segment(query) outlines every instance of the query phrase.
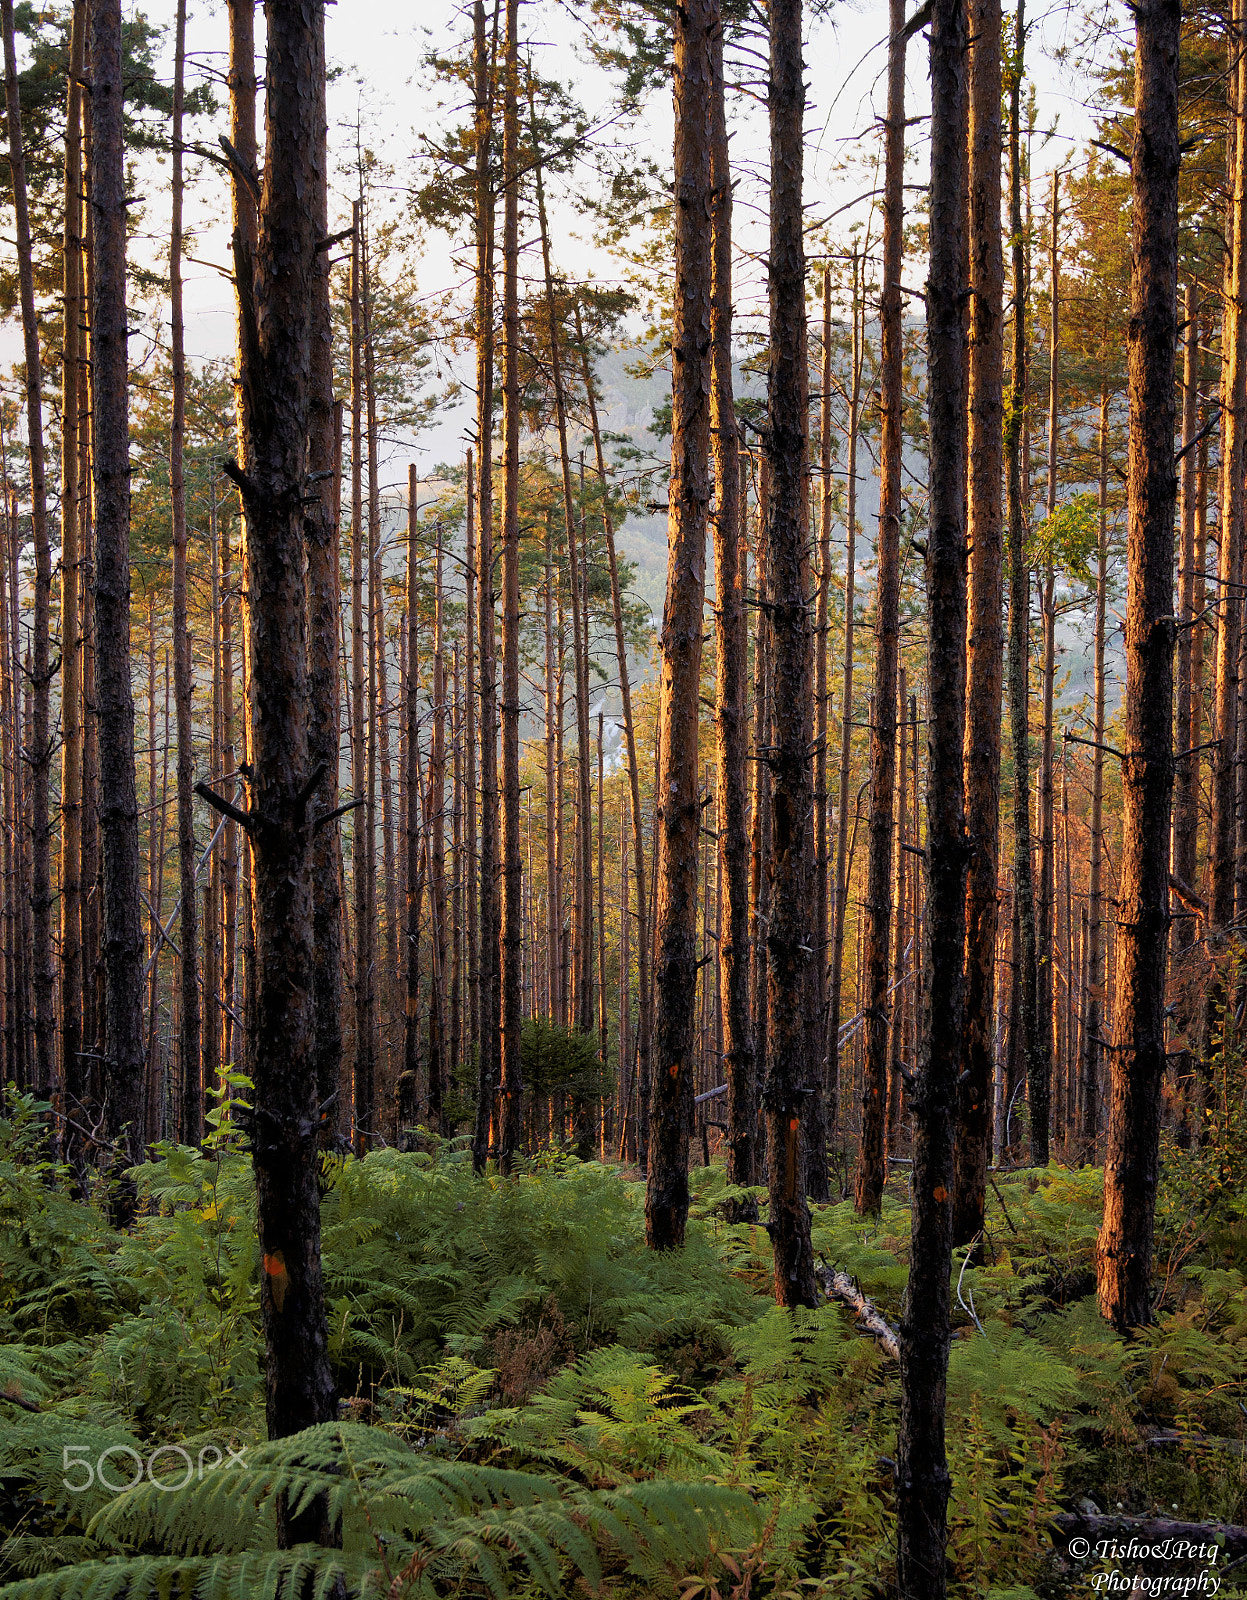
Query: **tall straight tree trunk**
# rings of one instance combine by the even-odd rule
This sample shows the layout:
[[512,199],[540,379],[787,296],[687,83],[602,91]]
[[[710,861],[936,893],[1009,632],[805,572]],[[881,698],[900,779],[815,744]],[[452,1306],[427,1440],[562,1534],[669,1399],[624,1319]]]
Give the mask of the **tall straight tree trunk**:
[[[255,934],[255,1113],[252,1142],[262,1257],[261,1308],[266,1350],[266,1414],[269,1437],[283,1437],[336,1416],[336,1394],[329,1358],[321,1263],[311,860],[311,802],[325,774],[310,766],[308,740],[307,608],[304,575],[312,353],[320,233],[317,200],[326,161],[325,128],[318,96],[307,89],[325,74],[323,7],[319,0],[268,0],[267,135],[255,255],[240,243],[236,258],[243,369],[242,404],[249,445],[247,469],[232,462],[226,468],[243,493],[247,524],[250,646],[251,803],[245,819],[253,850]],[[325,1498],[320,1496],[298,1514],[285,1498],[277,1506],[277,1541],[281,1549],[305,1540],[332,1543]]]
[[[226,0],[229,17],[229,52],[227,72],[230,104],[230,140],[240,159],[231,169],[231,213],[235,258],[240,251],[254,259],[257,242],[258,218],[255,193],[242,174],[258,170],[254,25],[255,7],[253,0]],[[253,880],[254,852],[250,836],[240,829],[240,852],[242,859],[241,921],[243,945],[243,1027],[240,1065],[250,1074],[253,1063],[255,948]],[[241,375],[244,359],[241,320],[236,329],[235,362],[235,425],[237,460],[244,472],[248,467],[250,445]],[[250,720],[250,630],[244,626],[241,631],[243,710],[242,744],[244,761],[250,764],[252,747]],[[244,503],[244,526],[240,543],[240,595],[244,609],[251,589]]]
[[495,660],[495,624],[492,450],[494,365],[494,196],[491,163],[491,53],[486,49],[483,3],[474,6],[476,95],[476,287],[478,490],[477,550],[480,707],[480,919],[478,1029],[478,1093],[473,1143],[474,1170],[483,1171],[487,1160],[495,1098],[500,1077],[499,860],[497,738],[498,729]]
[[[320,817],[312,841],[313,944],[315,1012],[315,1066],[320,1122],[326,1139],[336,1145],[350,1127],[340,1088],[342,1045],[342,837],[338,819],[340,751],[340,678],[338,636],[341,612],[340,518],[342,449],[342,406],[334,400],[333,342],[328,251],[319,252],[313,283],[309,449],[309,467],[318,485],[306,519],[308,636],[308,758],[311,769],[325,768],[318,796]],[[226,999],[230,998],[233,971],[231,889],[231,844],[227,831],[225,862],[226,951],[224,969]],[[226,715],[227,766],[232,770],[232,650],[223,642],[223,698]],[[321,238],[329,236],[327,168],[317,165],[314,204]],[[324,79],[312,85],[316,99],[315,116],[327,128]],[[227,595],[222,619],[229,616]]]
[[983,1227],[987,1168],[991,1155],[996,951],[998,920],[999,831],[1003,641],[1002,459],[1004,337],[1001,220],[1001,62],[1002,20],[1000,0],[974,0],[971,10],[969,176],[971,331],[968,358],[968,538],[970,553],[967,635],[967,709],[965,739],[966,829],[970,846],[966,906],[966,997],[955,1163],[953,1243],[969,1244]]
[[172,134],[172,218],[170,252],[172,415],[170,433],[170,487],[173,546],[172,595],[172,634],[177,740],[177,793],[180,902],[179,1011],[179,1048],[182,1090],[180,1127],[183,1143],[197,1144],[202,1136],[204,1086],[201,1082],[196,853],[193,804],[194,764],[192,713],[193,669],[187,610],[187,565],[188,543],[183,457],[185,432],[186,374],[182,296],[182,144],[186,0],[178,0],[176,12]]
[[1105,651],[1108,551],[1108,509],[1107,504],[1109,401],[1107,379],[1101,381],[1099,428],[1099,525],[1094,640],[1092,787],[1090,825],[1086,998],[1080,1071],[1080,1114],[1079,1137],[1082,1161],[1094,1163],[1098,1135],[1099,1075],[1105,975],[1104,954],[1104,900],[1102,879],[1104,844],[1103,818],[1105,702]]
[[688,1153],[693,1117],[696,1028],[699,804],[698,721],[711,436],[712,366],[709,333],[711,319],[713,182],[711,168],[714,42],[721,26],[718,0],[693,0],[673,17],[675,239],[672,346],[672,466],[669,490],[668,571],[662,638],[660,759],[655,801],[659,833],[657,877],[654,1070],[646,1203],[647,1243],[655,1250],[683,1245],[689,1202]]
[[[26,417],[30,472],[31,522],[35,575],[32,639],[32,724],[27,756],[30,764],[31,906],[33,941],[32,953],[35,1032],[35,1088],[39,1099],[50,1099],[57,1085],[51,909],[49,782],[52,753],[49,711],[51,670],[49,663],[51,568],[47,516],[39,324],[35,307],[32,253],[15,51],[12,0],[3,0],[0,11],[4,42],[9,153],[14,199],[19,286],[24,344]],[[137,871],[137,832],[134,859]],[[137,875],[135,893],[137,923]],[[131,751],[133,746],[131,706]]]
[[129,471],[126,269],[126,194],[123,145],[121,20],[119,0],[91,0],[91,200],[94,217],[93,290],[91,332],[94,403],[96,705],[99,735],[106,1011],[107,1130],[136,1162],[142,1145],[141,1100],[143,1067],[142,998],[143,939],[139,897],[139,848],[134,756],[134,710],[130,672]]
[[1173,468],[1179,164],[1178,64],[1181,17],[1180,0],[1151,0],[1136,15],[1135,99],[1136,127],[1132,157],[1133,236],[1128,361],[1130,424],[1128,461],[1126,758],[1123,762],[1123,833],[1118,895],[1119,921],[1104,1214],[1096,1251],[1098,1301],[1103,1314],[1121,1331],[1149,1322],[1161,1094],[1165,1065],[1165,964],[1168,923],[1168,854],[1173,767],[1173,524],[1176,484]]
[[406,823],[404,846],[406,854],[406,894],[404,943],[404,978],[405,988],[403,1065],[396,1083],[396,1134],[400,1148],[406,1148],[418,1115],[419,1053],[419,994],[420,900],[417,891],[420,875],[420,806],[418,678],[418,618],[420,601],[418,555],[418,469],[413,463],[408,470],[408,497],[406,619],[407,672],[404,684]]
[[[1175,742],[1179,754],[1194,751],[1200,742],[1194,704],[1194,671],[1196,526],[1199,477],[1197,433],[1199,413],[1199,310],[1197,285],[1189,280],[1185,288],[1180,531],[1179,541],[1178,618],[1181,625],[1178,642]],[[1199,756],[1189,753],[1175,763],[1171,871],[1187,888],[1194,888],[1198,877]],[[1187,1088],[1191,1065],[1191,1033],[1194,1016],[1183,975],[1179,974],[1178,999],[1173,1028],[1183,1047],[1177,1075]],[[1173,921],[1171,953],[1176,965],[1195,944],[1195,919],[1187,912]]]
[[[1247,463],[1247,310],[1243,303],[1247,292],[1247,58],[1243,0],[1236,0],[1233,9],[1233,41],[1238,57],[1233,96],[1234,158],[1228,224],[1230,242],[1226,262],[1226,289],[1223,332],[1222,482],[1217,597],[1217,627],[1213,694],[1215,739],[1209,835],[1210,876],[1209,927],[1216,936],[1223,936],[1235,912],[1235,847],[1236,761],[1240,627],[1242,618],[1241,573],[1244,538],[1244,473]],[[1219,1013],[1225,1000],[1225,983],[1215,978],[1208,986],[1205,1055],[1215,1048]]]
[[[638,1017],[637,1072],[641,1106],[648,1106],[652,1028],[651,949],[643,821],[640,799],[639,766],[623,620],[622,597],[602,438],[598,417],[595,385],[578,305],[576,309],[576,334],[582,360],[582,369],[602,498],[602,520],[611,580],[612,607],[628,769],[634,867],[637,889],[638,953]],[[644,1140],[640,1140],[639,1156],[644,1170],[645,1159]],[[553,919],[550,928],[557,930]]]
[[[767,640],[766,579],[769,563],[767,544],[767,511],[769,474],[764,456],[760,469],[754,570],[756,617],[754,636],[754,709],[753,713],[754,785],[750,838],[750,893],[749,918],[751,1009],[756,1092],[760,1101],[765,1082],[768,1055],[766,933],[770,915],[771,769],[764,755],[770,743],[771,665]],[[755,1153],[755,1168],[766,1166],[765,1135]]]
[[932,106],[930,206],[931,248],[927,298],[930,527],[927,548],[928,663],[927,894],[924,1001],[918,1079],[911,1101],[914,1121],[910,1270],[900,1338],[901,1414],[897,1452],[898,1588],[903,1600],[941,1600],[946,1592],[946,1521],[949,1480],[945,1448],[945,1405],[949,1344],[954,1129],[963,1035],[967,841],[965,836],[963,755],[966,659],[966,532],[964,505],[966,445],[964,334],[967,89],[967,16],[961,0],[933,0],[930,40]]
[[351,267],[351,454],[352,458],[351,613],[352,639],[352,780],[358,805],[353,824],[352,865],[355,944],[354,1067],[354,1142],[356,1155],[363,1157],[373,1125],[375,1097],[375,1063],[373,1055],[372,976],[372,927],[369,914],[369,882],[373,871],[370,804],[367,795],[366,764],[365,684],[363,502],[364,406],[361,272],[363,209],[359,202],[353,204]]
[[1015,23],[1015,42],[1009,77],[1010,133],[1010,230],[1012,250],[1013,339],[1009,395],[1005,407],[1005,435],[1009,578],[1009,620],[1007,678],[1013,761],[1014,880],[1018,919],[1018,937],[1014,956],[1019,995],[1019,1031],[1031,1099],[1046,1104],[1045,1070],[1038,1040],[1035,923],[1030,824],[1028,663],[1029,653],[1029,584],[1025,552],[1025,500],[1023,488],[1022,444],[1027,396],[1027,273],[1022,206],[1021,87],[1025,33],[1024,0],[1019,0]]
[[[61,917],[61,1089],[66,1113],[83,1097],[81,812],[83,723],[81,686],[80,547],[80,432],[82,377],[82,136],[82,86],[86,0],[75,0],[71,22],[65,144],[62,285],[63,329],[61,491],[61,641],[62,663],[61,708],[62,734],[60,900]],[[65,1145],[72,1148],[80,1137],[66,1125]]]
[[889,108],[885,149],[885,192],[883,258],[884,285],[880,313],[881,464],[876,597],[874,685],[871,742],[869,848],[865,913],[863,1111],[859,1161],[855,1184],[855,1207],[859,1214],[878,1214],[887,1171],[884,1145],[887,1095],[889,942],[892,918],[891,892],[899,631],[903,345],[901,272],[903,254],[904,0],[890,0]]
[[711,177],[713,192],[712,292],[711,309],[712,371],[711,419],[715,481],[714,544],[716,608],[716,684],[717,784],[720,807],[718,850],[723,882],[722,927],[718,950],[718,976],[724,1028],[723,1067],[728,1085],[727,1181],[739,1185],[752,1184],[756,1166],[757,1102],[749,1011],[748,906],[748,836],[745,678],[747,647],[746,624],[739,560],[741,514],[738,429],[734,410],[732,360],[732,193],[724,98],[722,30],[712,40]]
[[770,48],[769,92],[771,176],[769,279],[770,348],[766,444],[769,463],[767,615],[773,667],[772,734],[772,906],[767,938],[768,1066],[763,1102],[766,1123],[771,1235],[777,1303],[789,1307],[816,1304],[809,1212],[806,1200],[806,1142],[822,1088],[816,1053],[817,1019],[812,1010],[815,912],[813,905],[813,645],[808,548],[808,368],[805,318],[803,224],[803,128],[805,107],[801,0],[772,0],[769,16]]
[[[500,1169],[509,1172],[521,1139],[522,1083],[521,1055],[523,910],[520,835],[519,725],[520,711],[519,640],[520,613],[519,586],[520,380],[518,280],[519,233],[518,0],[506,0],[503,179],[504,193],[503,389],[504,495],[502,522],[502,703],[503,909],[500,944],[502,967]],[[579,751],[582,764],[587,760],[587,740]]]
[[[853,722],[853,685],[855,639],[854,610],[855,604],[857,452],[862,366],[864,309],[859,303],[860,271],[857,249],[853,251],[852,334],[852,370],[848,437],[843,662],[836,856],[828,1017],[829,1103],[837,1113],[844,1102],[839,1039],[843,984],[843,962],[849,874],[849,799]],[[903,208],[902,180],[904,129],[904,43],[893,30],[889,43],[888,88],[888,148],[885,154],[885,213],[895,208],[899,219]]]
[[[448,939],[445,863],[446,695],[447,679],[444,656],[444,615],[442,538],[440,524],[435,527],[434,582],[434,630],[432,674],[433,706],[432,744],[429,761],[429,785],[432,798],[428,835],[433,983],[429,1012],[429,1056],[430,1120],[435,1120],[439,1134],[449,1133],[444,1110],[444,1086],[453,1087],[448,1070],[446,999],[446,970]],[[437,1085],[437,1106],[432,1106],[432,1088]]]
[[839,1120],[837,1054],[828,1024],[830,934],[827,759],[828,717],[828,657],[829,653],[832,503],[831,489],[832,457],[831,391],[832,387],[832,301],[830,265],[824,267],[822,283],[822,343],[819,442],[819,541],[815,673],[815,888],[817,927],[816,1000],[820,1022],[819,1056],[822,1063],[828,1132],[834,1134]]
[[[1055,654],[1055,573],[1052,561],[1047,560],[1040,594],[1043,644],[1042,681],[1042,739],[1039,780],[1040,850],[1040,877],[1036,923],[1036,986],[1038,1047],[1041,1070],[1031,1081],[1031,1156],[1035,1165],[1046,1165],[1050,1147],[1054,1053],[1054,950],[1056,885],[1053,738],[1053,705],[1056,665]],[[1057,440],[1059,391],[1060,284],[1058,246],[1059,208],[1059,173],[1052,174],[1050,253],[1050,309],[1047,513],[1055,518],[1057,503]]]

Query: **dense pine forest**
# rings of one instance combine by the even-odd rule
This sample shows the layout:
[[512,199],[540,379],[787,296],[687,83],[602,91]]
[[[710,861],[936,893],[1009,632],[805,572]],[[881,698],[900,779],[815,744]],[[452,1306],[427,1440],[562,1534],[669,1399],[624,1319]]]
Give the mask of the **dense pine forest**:
[[[1247,7],[1162,1],[1030,15],[1023,0],[896,0],[851,12],[824,0],[461,0],[436,8],[235,0],[188,15],[187,0],[4,0],[0,436],[0,1589],[2,1600],[549,1596],[549,1600],[1005,1600],[1247,1593]],[[368,50],[396,57],[420,112],[370,99]]]

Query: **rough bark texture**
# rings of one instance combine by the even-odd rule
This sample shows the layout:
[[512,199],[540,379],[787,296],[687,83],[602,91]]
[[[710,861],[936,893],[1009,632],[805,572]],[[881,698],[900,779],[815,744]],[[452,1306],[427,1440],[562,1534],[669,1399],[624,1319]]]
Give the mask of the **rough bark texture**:
[[1103,866],[1104,840],[1103,811],[1105,706],[1105,649],[1108,553],[1108,453],[1109,397],[1107,382],[1101,385],[1099,425],[1099,529],[1094,637],[1093,700],[1093,761],[1091,805],[1085,1007],[1080,1068],[1080,1102],[1079,1137],[1081,1161],[1094,1163],[1099,1127],[1099,1066],[1105,980]]
[[[327,818],[339,805],[340,723],[339,625],[341,612],[340,511],[342,411],[333,394],[333,354],[328,251],[319,252],[313,282],[308,451],[308,470],[315,476],[314,501],[309,505],[305,522],[307,545],[308,677],[308,756],[310,769],[325,768],[317,796],[317,814]],[[322,1140],[336,1144],[344,1138],[349,1123],[339,1090],[342,1047],[342,844],[340,823],[336,818],[317,827],[312,843],[315,1070]],[[320,237],[328,235],[327,167],[317,166],[314,204]],[[324,81],[315,83],[315,114],[322,129],[328,129]],[[227,877],[227,924],[232,924]],[[232,955],[227,955],[227,975],[232,969]],[[231,673],[224,676],[228,696]]]
[[968,486],[968,539],[970,550],[967,634],[967,695],[965,749],[966,828],[970,851],[966,903],[966,994],[954,1185],[953,1234],[955,1244],[967,1244],[982,1230],[991,1139],[998,894],[1002,677],[1003,673],[1002,460],[1004,332],[1001,221],[1001,10],[999,0],[973,0],[971,11],[969,181],[971,328],[968,362],[969,481]]
[[[1176,753],[1193,752],[1199,743],[1196,699],[1193,692],[1195,656],[1195,560],[1199,465],[1197,434],[1199,423],[1199,295],[1195,282],[1187,282],[1184,300],[1184,338],[1180,530],[1179,539],[1178,607],[1179,624],[1174,742]],[[1193,753],[1175,761],[1171,871],[1184,884],[1194,887],[1198,881],[1199,757]],[[1193,1013],[1188,983],[1180,975],[1173,1027],[1183,1050],[1176,1069],[1179,1079],[1186,1080],[1190,1074]],[[1196,920],[1185,907],[1172,923],[1171,953],[1178,962],[1195,944]]]
[[[852,370],[847,461],[846,546],[844,590],[843,652],[836,852],[828,1016],[829,1103],[837,1115],[843,1097],[839,1039],[843,983],[843,963],[849,871],[849,798],[852,746],[855,615],[857,451],[860,408],[863,344],[862,318],[865,310],[860,303],[861,268],[856,247],[853,254],[852,331]],[[904,91],[903,56],[898,67],[894,57],[897,46],[890,41],[889,66],[889,130],[895,125],[902,150],[896,159],[903,157],[903,119]],[[891,154],[885,154],[885,170],[890,171]],[[891,198],[885,198],[885,210],[891,207]],[[897,207],[903,207],[903,196],[896,199]]]
[[[1213,762],[1209,848],[1210,862],[1209,925],[1219,935],[1235,917],[1235,858],[1236,758],[1240,629],[1242,620],[1241,571],[1244,536],[1244,477],[1247,431],[1247,53],[1243,49],[1244,6],[1240,0],[1234,5],[1234,47],[1238,52],[1232,124],[1235,140],[1228,224],[1230,247],[1226,254],[1223,340],[1222,482],[1217,597],[1217,627],[1213,692],[1215,748]],[[1209,1050],[1213,1049],[1225,985],[1214,978],[1208,989],[1206,1032]]]
[[711,177],[714,192],[711,321],[713,385],[711,401],[715,483],[714,540],[716,612],[716,694],[717,787],[720,807],[718,850],[722,887],[718,957],[719,996],[723,1021],[723,1069],[728,1087],[727,1182],[746,1186],[754,1182],[757,1136],[757,1102],[749,1008],[747,767],[746,750],[746,622],[739,559],[741,509],[738,431],[734,408],[732,366],[732,193],[724,99],[721,31],[714,36]]
[[177,802],[180,899],[179,1012],[179,1052],[182,1082],[181,1137],[185,1143],[198,1144],[202,1132],[204,1087],[201,1078],[200,1041],[201,1021],[198,960],[199,930],[194,811],[194,762],[192,712],[193,668],[187,613],[187,559],[188,541],[183,457],[185,433],[186,373],[182,295],[182,136],[184,93],[185,0],[178,0],[175,28],[175,70],[172,124],[172,217],[170,250],[172,411],[170,433],[170,484],[173,562],[172,579],[172,643],[177,734]]
[[934,0],[930,36],[932,103],[931,164],[931,254],[927,296],[930,527],[927,548],[928,661],[927,896],[924,997],[918,1079],[912,1099],[914,1128],[910,1270],[900,1340],[902,1394],[896,1477],[898,1512],[897,1588],[905,1600],[940,1600],[946,1592],[946,1518],[949,1487],[944,1418],[949,1343],[954,1121],[962,1050],[966,860],[962,747],[965,715],[966,613],[964,274],[965,166],[967,119],[967,19],[962,0]]
[[654,1068],[646,1204],[647,1242],[652,1249],[671,1249],[683,1244],[689,1203],[688,1148],[692,1126],[696,1038],[699,800],[698,721],[706,542],[710,495],[711,401],[712,175],[713,43],[721,25],[717,0],[693,0],[674,14],[674,255],[672,357],[672,465],[669,491],[668,570],[662,637],[660,757],[656,800],[659,841],[657,874]]
[[813,970],[816,916],[813,901],[813,647],[810,568],[807,545],[808,395],[802,211],[804,94],[801,0],[773,0],[770,10],[770,150],[769,353],[766,445],[769,465],[767,613],[772,662],[771,821],[771,915],[767,938],[768,1067],[763,1099],[767,1136],[768,1176],[775,1293],[778,1304],[814,1306],[817,1302],[806,1188],[806,1143],[813,1105],[823,1091],[816,1053]]
[[[523,926],[519,756],[519,611],[520,348],[518,297],[518,0],[506,0],[503,180],[504,190],[503,398],[504,490],[502,525],[502,856],[504,893],[500,943],[502,967],[500,1165],[507,1172],[519,1147],[522,1086],[520,1042]],[[587,737],[580,748],[582,778],[587,780]]]
[[[254,1114],[251,1131],[263,1267],[260,1304],[266,1345],[267,1422],[270,1438],[282,1437],[336,1416],[336,1396],[329,1360],[320,1252],[319,1171],[313,979],[310,803],[325,775],[308,763],[307,609],[303,575],[318,238],[316,199],[326,158],[324,123],[316,94],[307,92],[326,72],[321,0],[268,0],[267,139],[254,264],[240,249],[238,287],[250,468],[229,464],[247,507],[252,772],[247,826],[253,850],[255,938]],[[316,1502],[296,1518],[287,1504],[279,1508],[278,1544],[327,1537],[324,1502]]]
[[[400,1148],[407,1148],[418,1116],[420,900],[420,785],[419,760],[418,655],[419,574],[417,545],[418,531],[418,470],[414,464],[408,470],[407,581],[406,602],[407,676],[404,684],[406,821],[404,845],[406,856],[406,893],[404,946],[404,971],[405,993],[403,1065],[396,1082],[396,1135]],[[470,480],[467,489],[469,519],[473,510],[473,494]]]
[[1020,0],[1015,20],[1015,42],[1009,82],[1010,126],[1010,219],[1013,313],[1012,368],[1005,420],[1009,609],[1007,680],[1013,765],[1014,885],[1019,933],[1014,952],[1015,981],[1018,990],[1019,1034],[1031,1096],[1046,1095],[1043,1061],[1038,1049],[1034,896],[1031,851],[1028,663],[1030,634],[1028,574],[1025,557],[1025,508],[1023,492],[1022,445],[1027,387],[1027,282],[1022,207],[1021,86],[1025,29],[1024,2]]
[[[31,952],[34,1004],[34,1090],[39,1098],[51,1100],[56,1084],[54,982],[51,925],[49,782],[52,755],[49,712],[50,687],[49,642],[51,578],[42,411],[42,371],[38,321],[35,303],[32,252],[15,51],[12,0],[3,0],[0,10],[3,32],[9,153],[15,212],[19,292],[23,333],[27,439],[30,473],[31,527],[35,572],[31,673],[31,729],[25,753],[30,766],[29,821],[31,848],[30,898],[33,945]],[[122,357],[124,363],[125,339],[124,320],[121,325]],[[136,924],[138,885],[134,884]],[[128,470],[123,482],[128,493]],[[124,665],[128,685],[128,657]]]
[[899,628],[903,349],[901,273],[903,248],[904,82],[904,0],[889,0],[889,99],[885,150],[883,266],[884,281],[880,313],[881,444],[874,681],[871,741],[869,848],[865,910],[863,1104],[860,1153],[855,1186],[855,1206],[860,1215],[878,1213],[887,1172],[884,1144],[887,1090],[889,944],[891,928],[891,878]]
[[[81,583],[79,529],[81,485],[79,456],[82,382],[82,325],[85,310],[82,300],[82,85],[86,0],[75,0],[71,24],[64,177],[62,419],[61,482],[61,636],[62,670],[61,703],[62,737],[60,894],[61,898],[61,1086],[64,1109],[78,1121],[85,1082],[82,1055],[82,878],[81,815],[83,724],[81,684],[82,652],[80,603]],[[65,1145],[71,1148],[80,1137],[67,1127]]]
[[[830,608],[832,501],[832,297],[831,268],[826,266],[822,277],[822,343],[819,439],[819,542],[815,669],[815,747],[814,792],[816,933],[816,999],[819,1021],[818,1053],[822,1069],[828,1134],[833,1137],[839,1122],[839,1091],[838,1058],[829,1024],[830,944],[830,865],[828,823],[828,742],[829,718],[828,663]],[[856,285],[856,262],[854,258],[854,289]]]
[[124,169],[120,0],[91,0],[91,195],[94,229],[91,333],[94,411],[95,571],[95,696],[99,749],[99,813],[103,861],[103,943],[105,974],[107,1131],[135,1161],[141,1150],[143,940],[139,893],[139,855],[134,753],[134,708],[130,672],[129,467],[126,272],[126,195]]
[[1176,483],[1173,467],[1179,169],[1178,64],[1181,11],[1179,0],[1151,0],[1136,12],[1136,116],[1132,166],[1133,229],[1128,364],[1129,408],[1125,749],[1123,768],[1123,836],[1119,885],[1115,1020],[1103,1221],[1096,1250],[1098,1299],[1103,1314],[1121,1331],[1151,1321],[1150,1295],[1161,1090],[1165,1065],[1165,962],[1168,925],[1168,848],[1173,777],[1173,523]]

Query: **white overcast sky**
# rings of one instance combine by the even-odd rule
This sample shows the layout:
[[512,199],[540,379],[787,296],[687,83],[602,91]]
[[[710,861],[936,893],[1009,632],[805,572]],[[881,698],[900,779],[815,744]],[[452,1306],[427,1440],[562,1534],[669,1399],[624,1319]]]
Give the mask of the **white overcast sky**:
[[[389,203],[400,205],[402,187],[419,177],[419,131],[437,129],[449,89],[430,80],[421,62],[431,43],[444,48],[470,31],[470,12],[449,0],[340,0],[326,10],[329,61],[341,70],[330,91],[331,140],[344,161],[354,148],[356,119],[362,122],[364,140],[393,162],[398,181]],[[887,8],[877,0],[847,0],[809,30],[806,55],[808,91],[806,201],[810,222],[827,217],[850,201],[864,179],[836,171],[852,155],[870,156],[877,144],[873,121],[882,102]],[[195,230],[187,270],[187,349],[193,359],[227,356],[233,349],[233,288],[220,270],[228,261],[228,199],[222,175],[207,167],[188,202],[187,225]],[[1069,9],[1035,10],[1036,28],[1028,47],[1028,64],[1038,85],[1040,125],[1058,120],[1059,135],[1035,155],[1036,170],[1071,162],[1090,130],[1086,82],[1054,64],[1053,55],[1082,23]],[[766,145],[764,116],[758,106],[738,97],[731,104],[740,260],[736,292],[738,316],[745,325],[762,312],[761,276],[749,260],[764,246]],[[535,0],[521,6],[521,30],[542,73],[570,82],[594,119],[609,116],[611,84],[588,59],[580,20],[556,0]],[[588,225],[552,194],[552,232],[562,271],[611,281],[619,266],[584,238]],[[224,69],[228,24],[223,4],[191,0],[188,34],[189,72]],[[665,170],[671,165],[670,90],[659,90],[639,127],[606,135],[638,141]],[[165,167],[141,185],[147,199],[144,226],[134,252],[151,258],[167,252],[167,171]],[[421,292],[438,294],[463,281],[446,239],[429,233],[415,268]],[[448,413],[413,444],[423,470],[461,454],[465,413]],[[910,43],[907,110],[914,117],[927,111],[925,42],[919,37]],[[163,63],[171,76],[173,0],[148,0],[142,8],[152,21],[169,25]],[[925,126],[909,130],[915,157],[914,183],[925,181]],[[223,108],[217,126],[199,130],[208,143],[228,125]],[[395,460],[386,474],[396,483],[406,479],[405,463]],[[343,174],[338,191],[340,210],[346,207],[350,180]],[[263,10],[257,12],[257,43],[262,52]],[[833,226],[843,233],[849,218],[844,213]]]

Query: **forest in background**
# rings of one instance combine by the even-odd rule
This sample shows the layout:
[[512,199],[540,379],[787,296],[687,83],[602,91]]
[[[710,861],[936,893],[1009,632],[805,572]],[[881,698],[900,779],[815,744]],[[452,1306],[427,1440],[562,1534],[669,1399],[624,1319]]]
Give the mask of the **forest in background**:
[[[230,1],[217,66],[187,57],[185,0],[168,33],[104,0],[38,9],[1,0],[13,252],[0,291],[25,353],[0,404],[0,1327],[0,1581],[16,1596],[472,1594],[1036,1596],[1169,1582],[1229,1593],[1244,1559],[1247,1176],[1241,1048],[1247,847],[1246,415],[1247,62],[1240,11],[1135,10],[1130,39],[1084,24],[1097,137],[1046,171],[1027,12],[980,0],[889,6],[885,114],[849,164],[867,193],[841,225],[806,218],[807,32],[800,4],[583,7],[584,48],[616,85],[605,128],[532,61],[540,14],[477,0],[417,67],[445,96],[411,182],[355,127],[330,147],[323,5]],[[186,358],[187,202],[207,167],[229,181],[238,340],[233,364]],[[732,134],[757,96],[767,108],[767,329],[738,312],[732,286],[758,266],[738,217]],[[386,466],[466,399],[471,447],[393,490]],[[421,287],[419,242],[436,231],[466,266],[470,304]],[[673,95],[671,169],[612,132]],[[591,225],[602,274],[569,276],[557,259],[570,196]],[[168,184],[169,236],[151,253],[144,187]],[[930,67],[930,118],[906,105],[906,57]],[[636,564],[665,519],[665,599]],[[654,407],[619,398],[621,364]]]

